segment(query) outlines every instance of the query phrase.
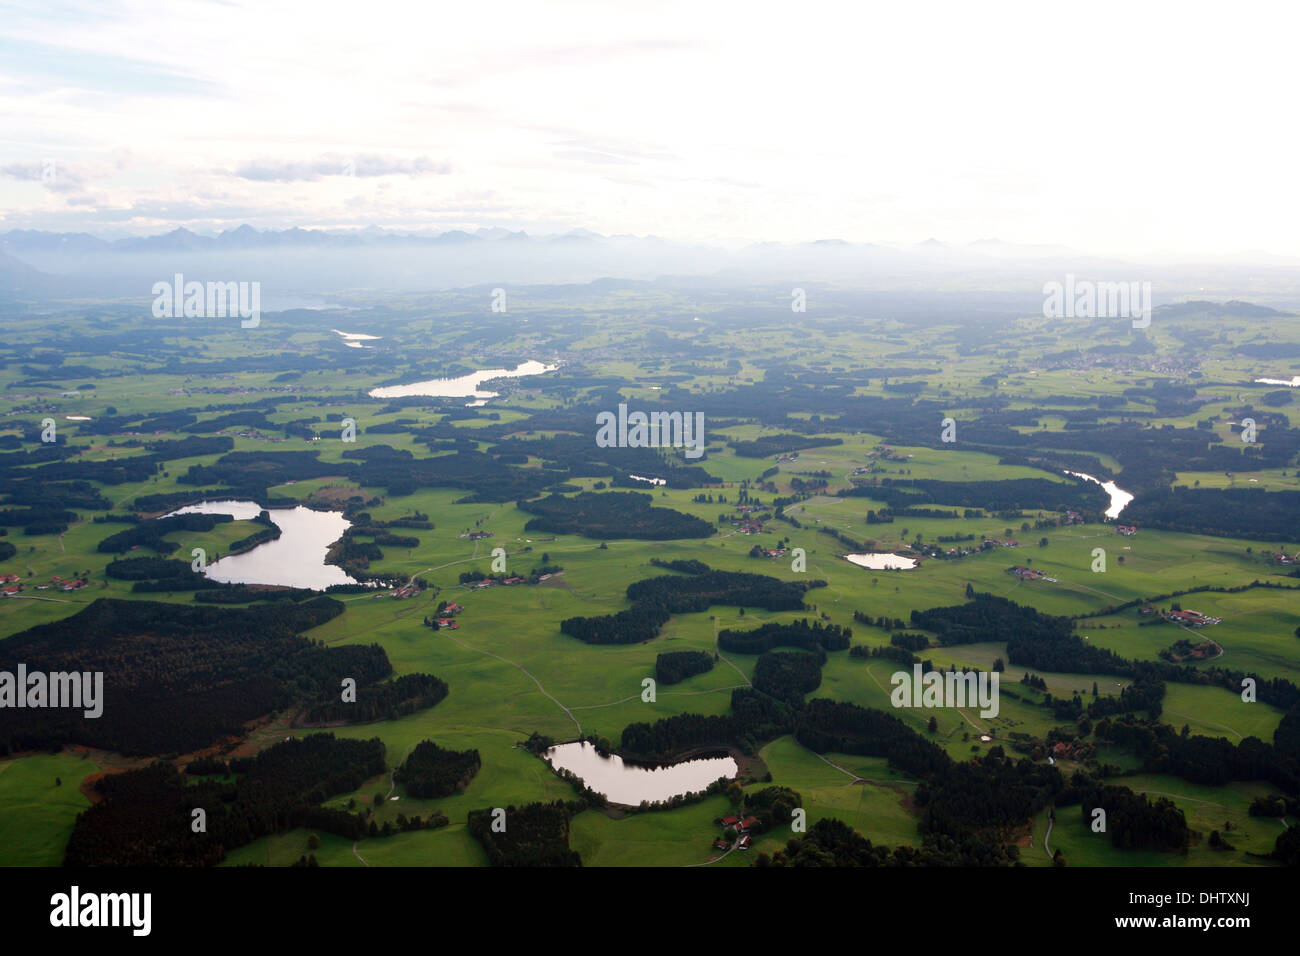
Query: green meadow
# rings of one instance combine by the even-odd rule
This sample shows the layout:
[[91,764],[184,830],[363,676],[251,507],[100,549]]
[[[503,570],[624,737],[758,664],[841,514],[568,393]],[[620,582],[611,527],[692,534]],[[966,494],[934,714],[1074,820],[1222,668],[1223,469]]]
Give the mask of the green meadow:
[[[618,346],[655,327],[656,311],[686,307],[709,320],[709,310],[680,301],[629,302],[614,293],[590,303],[565,352],[584,374],[568,397],[526,380],[496,385],[504,394],[480,409],[381,405],[363,396],[377,386],[512,364],[505,357],[540,355],[551,334],[521,326],[486,344],[430,316],[464,303],[452,294],[431,302],[391,301],[383,335],[402,355],[386,365],[305,369],[288,384],[263,368],[198,377],[144,362],[137,373],[97,378],[95,390],[58,402],[59,433],[88,461],[105,461],[141,450],[94,434],[63,417],[201,409],[200,421],[224,414],[218,406],[293,395],[268,416],[276,426],[315,418],[319,442],[258,429],[226,428],[236,452],[311,451],[340,474],[272,486],[268,495],[312,505],[360,496],[374,521],[426,514],[435,523],[412,548],[386,546],[370,572],[421,579],[430,586],[413,599],[395,600],[388,593],[339,595],[347,611],[306,634],[328,645],[379,644],[398,674],[436,673],[451,689],[438,706],[398,719],[332,729],[335,735],[384,741],[390,771],[328,801],[333,808],[371,806],[377,823],[439,811],[451,822],[444,828],[349,841],[298,829],[231,851],[225,864],[289,865],[311,851],[323,866],[485,866],[486,856],[464,825],[470,810],[572,798],[574,790],[521,745],[534,731],[562,741],[593,734],[617,744],[625,726],[683,714],[726,715],[732,691],[753,679],[755,656],[726,653],[710,670],[641,700],[642,683],[664,650],[716,651],[718,630],[813,617],[851,628],[855,645],[885,646],[889,632],[855,621],[854,612],[907,620],[912,611],[963,603],[968,586],[1055,614],[1076,617],[1079,636],[1130,659],[1154,660],[1181,637],[1215,642],[1215,665],[1300,683],[1300,594],[1282,587],[1160,596],[1193,589],[1300,584],[1266,556],[1296,543],[1221,537],[1146,529],[1121,537],[1112,522],[1057,526],[1055,514],[1024,508],[1014,516],[902,518],[868,525],[883,500],[838,496],[859,472],[875,477],[979,481],[1033,478],[1069,482],[1060,470],[1006,462],[991,453],[949,446],[889,444],[900,460],[874,458],[883,436],[802,412],[789,417],[840,443],[801,449],[794,461],[740,457],[728,443],[790,433],[791,427],[737,419],[711,423],[705,468],[718,482],[709,488],[645,487],[655,505],[699,517],[717,528],[711,538],[655,541],[530,532],[515,502],[468,502],[466,489],[428,487],[401,496],[345,479],[346,452],[382,445],[420,457],[439,455],[415,433],[447,424],[484,452],[496,444],[481,429],[520,422],[519,437],[538,437],[527,416],[601,394],[614,381],[629,401],[650,400],[671,384],[705,395],[756,382],[787,362],[829,373],[894,363],[937,367],[915,396],[966,417],[973,399],[1004,398],[1001,409],[1035,413],[1041,396],[1108,397],[1106,421],[1152,410],[1136,390],[1160,377],[1139,367],[1050,367],[1037,356],[1059,345],[1060,331],[1034,316],[997,349],[960,346],[958,328],[912,329],[890,320],[863,322],[860,334],[822,324],[754,346],[732,363],[697,358],[734,353],[729,331],[705,321],[680,335],[681,354],[621,353]],[[816,695],[890,711],[957,760],[970,760],[1023,734],[1038,740],[1075,724],[1057,721],[998,640],[922,651],[938,667],[1004,665],[999,713],[986,718],[975,708],[895,711],[890,702],[892,661],[830,652]],[[561,619],[624,611],[628,585],[659,573],[654,560],[695,559],[716,568],[826,584],[807,592],[805,611],[776,613],[724,605],[674,617],[646,644],[588,646],[560,632]],[[915,784],[876,759],[809,752],[787,735],[764,744],[758,754],[774,783],[800,792],[809,825],[835,817],[880,845],[918,844]],[[1282,824],[1246,814],[1250,800],[1271,790],[1255,781],[1205,789],[1171,777],[1138,773],[1118,782],[1177,802],[1198,835],[1232,822],[1231,851],[1210,850],[1202,837],[1185,855],[1119,851],[1083,823],[1079,808],[1061,808],[1049,841],[1072,865],[1259,865]],[[86,511],[62,535],[5,533],[16,552],[0,569],[21,576],[23,594],[0,600],[0,636],[76,614],[96,598],[131,598],[131,582],[108,580],[98,542],[127,525],[95,522]],[[590,866],[744,866],[795,836],[787,829],[759,836],[753,849],[714,861],[715,820],[731,808],[723,796],[672,810],[625,815],[588,810],[573,819],[570,844]],[[99,767],[71,751],[0,759],[0,863],[56,866],[77,813],[90,805],[78,785]],[[1192,734],[1271,740],[1283,712],[1221,688],[1169,683],[1160,720]],[[481,753],[482,767],[463,792],[442,799],[414,799],[390,773],[424,739]],[[846,545],[829,530],[879,551],[902,551],[914,542],[976,548],[985,538],[1019,543],[950,559],[928,558],[912,571],[871,571],[845,561]],[[121,516],[139,496],[194,491],[184,475],[220,455],[173,460],[148,480],[97,486]],[[14,410],[58,398],[56,389],[29,384],[13,365],[0,370],[7,419],[0,435],[21,436],[46,413]],[[1202,488],[1300,489],[1295,469],[1248,472],[1177,471],[1175,483]],[[463,571],[488,571],[498,546],[512,574],[551,562],[564,570],[543,584],[477,589],[458,583]],[[332,333],[269,323],[272,346],[309,358],[336,357],[341,346]],[[184,344],[199,359],[253,360],[269,346],[220,329]],[[180,560],[202,547],[213,562],[258,525],[235,521],[205,533],[172,534]],[[1123,682],[1112,675],[1038,673],[1054,696],[1118,694]],[[1222,618],[1222,623],[1193,632],[1117,605],[1149,599]],[[779,497],[791,522],[771,519],[749,536],[725,519],[742,491],[769,506]],[[1219,381],[1244,382],[1268,370],[1239,356],[1216,355],[1205,367]],[[1205,408],[1156,421],[1183,427],[1236,404],[1228,388],[1205,387]],[[444,600],[463,604],[458,630],[433,631],[422,622]],[[1045,812],[1034,819],[1022,859],[1047,865]],[[781,542],[806,552],[806,570],[748,553]],[[297,732],[278,714],[251,742],[260,748]],[[26,348],[43,340],[38,321],[17,321],[9,335]],[[82,591],[37,590],[36,586],[82,573],[91,581]],[[861,377],[852,394],[885,397],[888,377]],[[1068,431],[1065,417],[1045,414],[1021,433]],[[1102,760],[1131,772],[1139,769],[1131,755],[1102,747]],[[345,416],[357,420],[356,446],[332,437]],[[1012,565],[1031,566],[1055,580],[1023,581],[1007,572]],[[1176,336],[1153,326],[1150,337],[1161,348],[1181,347]],[[160,593],[148,600],[188,604],[192,593]],[[139,436],[140,441],[180,440],[182,429]],[[828,483],[805,496],[796,482],[819,477]],[[411,422],[402,431],[371,431],[399,419]],[[1101,467],[1120,470],[1118,458],[1098,452]],[[461,537],[471,529],[492,533],[481,541]],[[584,491],[601,479],[573,478]]]

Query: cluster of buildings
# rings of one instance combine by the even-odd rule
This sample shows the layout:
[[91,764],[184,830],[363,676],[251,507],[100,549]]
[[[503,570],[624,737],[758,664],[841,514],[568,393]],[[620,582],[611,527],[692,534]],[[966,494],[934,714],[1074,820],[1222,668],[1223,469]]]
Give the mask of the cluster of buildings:
[[878,458],[882,460],[904,462],[912,459],[914,456],[910,454],[906,455],[902,455],[896,452],[889,446],[885,444],[879,444],[868,456],[869,459]]
[[1085,744],[1080,741],[1072,741],[1070,742],[1058,742],[1053,745],[1051,749],[1051,756],[1056,760],[1066,759],[1071,760],[1078,760],[1082,758],[1086,749]]
[[[81,578],[65,580],[58,576],[52,576],[50,584],[44,584],[36,585],[35,590],[49,590],[53,589],[67,592],[79,590],[88,586],[88,580]],[[11,573],[0,575],[0,594],[6,597],[18,594],[25,589],[19,575]]]
[[1041,580],[1052,583],[1056,583],[1057,579],[1047,576],[1046,573],[1040,570],[1021,566],[1013,566],[1007,570],[1022,580]]
[[1060,524],[1065,525],[1081,524],[1085,522],[1082,513],[1071,510],[1067,510],[1061,519]]
[[491,578],[484,578],[473,585],[476,589],[481,589],[489,587],[499,583],[507,586],[520,584],[525,582],[526,578],[516,575],[502,579],[498,583],[497,579]]
[[417,596],[421,592],[421,588],[417,585],[413,583],[408,584],[390,591],[391,598],[399,600],[406,599]]
[[1116,530],[1120,534],[1126,536],[1133,536],[1137,534],[1138,530],[1138,526],[1119,525]]
[[434,627],[439,630],[444,629],[458,629],[458,624],[453,618],[465,609],[461,605],[454,603],[448,603],[441,612],[443,616],[434,619]]
[[720,821],[724,831],[724,836],[718,838],[713,844],[715,848],[726,850],[730,848],[725,836],[725,831],[732,830],[740,837],[735,847],[740,850],[748,850],[752,841],[752,830],[759,822],[757,818],[750,816],[742,818],[735,816],[727,816]]
[[265,435],[254,429],[245,429],[234,433],[234,437],[276,443],[280,443],[290,440],[284,437]]
[[1272,554],[1271,559],[1274,563],[1288,565],[1300,564],[1300,554],[1290,556],[1282,552],[1277,552]]
[[1194,610],[1170,610],[1162,614],[1165,619],[1191,627],[1199,627],[1221,623],[1223,619],[1206,615]]
[[460,539],[479,540],[493,537],[494,533],[487,531],[471,531],[459,535]]
[[64,591],[72,591],[79,590],[88,586],[88,580],[83,578],[65,580],[58,576],[51,576],[51,585],[38,585],[36,590],[54,589]]
[[923,546],[920,550],[925,556],[936,558],[960,558],[975,553],[977,549],[971,548],[952,548],[942,549],[936,546]]
[[910,550],[923,557],[939,559],[951,559],[965,557],[985,549],[983,545],[979,548],[969,547],[954,547],[944,548],[938,545],[922,544],[912,546]]

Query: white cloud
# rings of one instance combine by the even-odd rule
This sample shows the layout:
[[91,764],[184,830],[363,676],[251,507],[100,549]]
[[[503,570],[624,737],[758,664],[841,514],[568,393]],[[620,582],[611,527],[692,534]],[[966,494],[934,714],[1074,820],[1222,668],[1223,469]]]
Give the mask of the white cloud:
[[[797,5],[665,3],[494,2],[466,5],[125,1],[115,4],[10,2],[0,26],[0,109],[8,118],[0,168],[30,170],[49,158],[87,174],[56,191],[31,178],[0,176],[0,229],[58,222],[75,229],[230,226],[246,219],[259,227],[343,223],[400,227],[502,223],[531,230],[576,228],[688,238],[736,235],[759,239],[972,240],[1061,243],[1099,251],[1270,249],[1300,255],[1300,194],[1291,185],[1298,137],[1289,106],[1294,10],[1246,3],[1224,10],[1190,5],[1170,9],[1104,0],[1090,4],[990,3],[847,4],[814,0]],[[497,196],[489,212],[457,198],[487,191]],[[132,164],[113,160],[127,148]]]

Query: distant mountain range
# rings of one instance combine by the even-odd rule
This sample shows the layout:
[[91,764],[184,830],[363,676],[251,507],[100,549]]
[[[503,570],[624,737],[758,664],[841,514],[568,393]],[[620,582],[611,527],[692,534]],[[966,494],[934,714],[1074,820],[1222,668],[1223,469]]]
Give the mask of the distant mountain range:
[[89,234],[15,230],[0,234],[0,295],[13,302],[72,297],[149,298],[153,284],[182,273],[187,281],[259,281],[264,296],[324,295],[348,291],[407,292],[482,286],[586,284],[598,279],[643,280],[696,278],[715,286],[810,288],[822,284],[873,291],[985,292],[1015,295],[1020,310],[1041,299],[1044,283],[1072,275],[1104,281],[1152,281],[1156,301],[1168,304],[1212,290],[1223,298],[1250,296],[1292,311],[1300,302],[1300,262],[1258,259],[1202,263],[1138,261],[1088,255],[1060,246],[1015,244],[992,238],[958,245],[931,239],[910,245],[852,242],[836,238],[794,243],[681,242],[653,236],[603,235],[581,228],[559,235],[537,235],[496,227],[438,232],[397,232],[371,226],[360,230],[258,229],[246,224],[208,236],[181,227],[161,234],[110,240]]
[[[671,242],[654,236],[607,236],[582,228],[560,234],[536,236],[499,227],[480,228],[471,232],[456,230],[434,233],[392,231],[372,226],[361,230],[328,230],[293,228],[282,230],[260,230],[245,224],[213,235],[201,235],[183,227],[155,235],[108,240],[86,233],[62,233],[33,230],[13,230],[0,234],[0,251],[11,255],[40,254],[80,255],[101,253],[196,252],[295,247],[353,247],[388,244],[422,244],[434,246],[505,241],[556,244],[606,243],[699,246],[708,244]],[[854,242],[833,238],[800,243],[759,242],[746,244],[740,248],[759,249],[832,248],[855,249],[874,254],[906,255],[932,253],[1036,257],[1081,255],[1063,246],[1025,246],[988,238],[963,245],[946,244],[934,238],[909,246]]]

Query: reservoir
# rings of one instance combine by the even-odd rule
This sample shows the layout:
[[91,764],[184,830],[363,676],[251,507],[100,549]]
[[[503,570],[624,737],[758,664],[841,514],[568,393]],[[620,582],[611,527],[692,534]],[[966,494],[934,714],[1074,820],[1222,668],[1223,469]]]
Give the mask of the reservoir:
[[530,360],[512,370],[502,369],[491,369],[479,371],[455,378],[432,379],[409,384],[376,388],[367,393],[370,397],[383,398],[398,398],[416,396],[447,397],[463,397],[477,399],[470,405],[481,405],[488,399],[498,396],[496,392],[480,391],[479,387],[484,381],[501,378],[520,378],[555,370],[558,366]]
[[628,763],[616,755],[602,756],[590,742],[570,742],[550,748],[542,755],[555,767],[564,769],[581,778],[589,788],[603,795],[612,802],[637,807],[642,801],[659,802],[683,794],[704,790],[718,778],[733,778],[739,770],[736,761],[730,756],[693,759],[665,765],[641,765]]
[[[323,590],[330,585],[356,583],[341,567],[324,563],[329,546],[340,538],[350,524],[340,512],[314,510],[301,506],[268,510],[272,522],[282,530],[277,540],[265,542],[242,554],[228,556],[206,565],[205,576],[223,583],[276,585]],[[177,510],[170,514],[230,514],[237,520],[251,520],[263,509],[256,502],[240,500],[206,502]]]

